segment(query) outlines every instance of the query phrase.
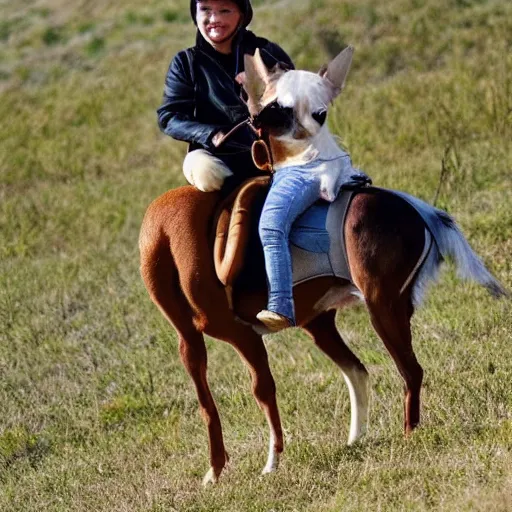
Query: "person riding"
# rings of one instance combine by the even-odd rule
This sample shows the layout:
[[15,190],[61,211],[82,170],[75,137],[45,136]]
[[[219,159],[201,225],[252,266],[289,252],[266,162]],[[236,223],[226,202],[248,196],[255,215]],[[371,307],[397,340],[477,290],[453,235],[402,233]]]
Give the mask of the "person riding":
[[[279,64],[281,68],[294,69],[292,59],[277,45],[246,30],[253,16],[250,0],[191,0],[190,9],[192,18],[198,29],[195,46],[180,52],[173,58],[166,77],[163,102],[158,111],[158,122],[162,131],[175,139],[189,142],[189,151],[183,163],[183,172],[189,183],[206,192],[217,190],[226,195],[247,179],[262,174],[252,160],[251,147],[256,138],[254,132],[246,125],[231,133],[232,128],[249,118],[249,110],[243,98],[241,85],[245,54],[254,55],[258,47],[266,68],[271,69]],[[288,235],[294,220],[306,209],[322,197],[316,166],[324,166],[328,162],[316,160],[303,166],[281,169],[275,173],[269,194],[263,208],[259,231],[263,247],[269,292],[268,307],[257,314],[257,318],[273,332],[296,324],[292,291],[292,271]],[[342,184],[360,178],[352,167],[347,154],[343,152],[342,159],[328,165],[343,165],[343,171],[333,170],[345,178],[337,181],[336,195]]]
[[256,136],[249,127],[243,126],[225,138],[232,128],[249,117],[248,109],[242,95],[240,75],[244,70],[244,54],[253,55],[258,47],[267,67],[272,68],[277,64],[290,69],[294,68],[292,61],[285,51],[276,44],[258,36],[246,29],[254,16],[250,0],[190,0],[190,13],[197,30],[195,46],[179,52],[172,60],[166,76],[162,105],[157,110],[159,128],[172,138],[189,143],[189,151],[183,163],[183,172],[189,183],[206,192],[222,189],[221,193],[225,195],[249,178],[263,174],[252,162],[251,148]]

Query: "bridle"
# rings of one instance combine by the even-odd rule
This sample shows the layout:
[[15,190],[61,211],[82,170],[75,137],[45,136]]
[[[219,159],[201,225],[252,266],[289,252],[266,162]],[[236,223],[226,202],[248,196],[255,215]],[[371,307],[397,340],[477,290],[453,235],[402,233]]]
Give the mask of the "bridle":
[[[250,127],[258,139],[253,144],[251,150],[252,157],[255,164],[259,169],[269,172],[274,172],[274,164],[270,147],[270,142],[263,129],[263,126],[288,126],[293,120],[293,109],[290,107],[284,107],[275,100],[267,105],[256,114],[245,119],[232,128],[220,141],[218,145],[220,145],[241,127],[246,126]],[[311,114],[312,118],[322,127],[326,122],[327,110],[322,109]]]
[[242,127],[247,126],[253,131],[257,138],[253,143],[251,150],[251,154],[254,162],[257,168],[271,173],[274,172],[272,155],[268,143],[264,137],[262,128],[257,128],[259,114],[255,116],[250,116],[236,125],[226,134],[222,137],[218,143],[218,147],[221,145]]

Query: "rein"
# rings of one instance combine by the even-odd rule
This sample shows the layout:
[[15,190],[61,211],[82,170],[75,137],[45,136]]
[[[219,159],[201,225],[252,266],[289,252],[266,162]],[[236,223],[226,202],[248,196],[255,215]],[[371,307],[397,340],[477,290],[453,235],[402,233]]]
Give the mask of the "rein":
[[247,125],[254,131],[256,135],[260,135],[255,127],[253,126],[251,118],[247,118],[233,127],[230,131],[221,138],[218,144],[218,146],[220,146],[239,129],[244,126]]
[[217,145],[218,148],[237,131],[244,126],[248,126],[254,133],[257,137],[257,140],[252,144],[251,152],[254,163],[258,169],[272,173],[274,172],[272,156],[268,145],[262,136],[262,130],[254,126],[252,117],[248,117],[248,118],[235,125],[230,131],[221,138]]

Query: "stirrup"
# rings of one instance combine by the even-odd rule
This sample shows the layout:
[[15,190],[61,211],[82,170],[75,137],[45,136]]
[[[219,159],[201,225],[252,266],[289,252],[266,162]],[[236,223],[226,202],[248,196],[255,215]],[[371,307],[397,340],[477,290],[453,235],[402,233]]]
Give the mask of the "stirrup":
[[255,317],[264,324],[267,328],[273,332],[277,332],[283,329],[294,326],[293,325],[292,321],[286,317],[277,313],[267,310],[261,310]]

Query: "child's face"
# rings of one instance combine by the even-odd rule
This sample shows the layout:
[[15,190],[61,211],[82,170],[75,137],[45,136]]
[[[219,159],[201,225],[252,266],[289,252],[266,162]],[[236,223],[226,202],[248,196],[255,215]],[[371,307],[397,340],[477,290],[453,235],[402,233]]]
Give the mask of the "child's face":
[[229,44],[231,39],[234,35],[242,19],[242,14],[238,6],[232,0],[201,0],[197,2],[197,14],[196,19],[198,28],[205,39],[214,46]]

